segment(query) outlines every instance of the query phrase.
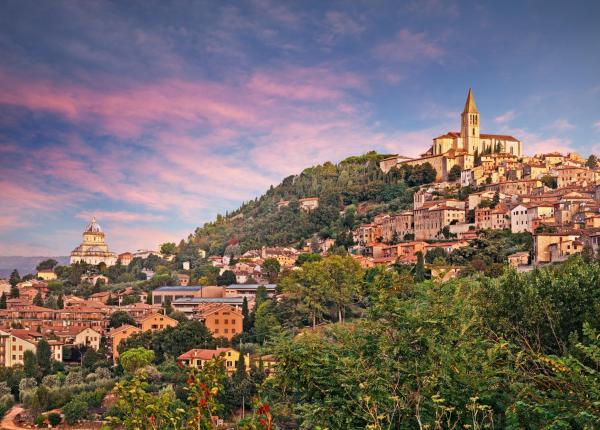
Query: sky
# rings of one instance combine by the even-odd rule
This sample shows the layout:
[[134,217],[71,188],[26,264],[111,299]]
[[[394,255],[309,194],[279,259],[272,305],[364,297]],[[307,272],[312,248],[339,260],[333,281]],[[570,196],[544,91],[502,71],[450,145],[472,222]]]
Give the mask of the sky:
[[482,133],[511,134],[523,141],[526,154],[548,151],[575,151],[585,156],[600,149],[600,2],[526,1],[453,2],[449,0],[397,1],[280,1],[272,0],[224,1],[61,1],[3,0],[0,7],[0,255],[66,255],[81,242],[81,234],[91,216],[95,214],[113,252],[132,251],[187,237],[195,228],[257,196],[286,177],[310,166],[372,151],[416,156],[426,150],[433,137],[457,129],[468,89],[472,88],[480,112]]

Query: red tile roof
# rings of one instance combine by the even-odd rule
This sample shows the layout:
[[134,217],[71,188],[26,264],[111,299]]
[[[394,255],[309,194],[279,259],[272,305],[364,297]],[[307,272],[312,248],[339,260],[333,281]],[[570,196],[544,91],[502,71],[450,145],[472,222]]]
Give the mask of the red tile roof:
[[194,358],[204,360],[210,360],[228,351],[232,350],[232,348],[219,348],[217,349],[193,349],[186,352],[180,355],[176,360],[183,360],[190,359]]

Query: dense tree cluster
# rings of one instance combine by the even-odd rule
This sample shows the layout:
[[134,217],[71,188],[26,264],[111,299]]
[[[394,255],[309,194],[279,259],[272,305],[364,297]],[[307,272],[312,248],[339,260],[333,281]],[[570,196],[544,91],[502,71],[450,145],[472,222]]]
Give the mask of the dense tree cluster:
[[498,278],[479,281],[472,278],[459,279],[446,283],[397,284],[393,277],[373,278],[378,287],[371,297],[365,318],[341,325],[333,324],[318,330],[304,332],[302,336],[282,336],[271,343],[272,350],[281,360],[275,377],[263,390],[274,408],[276,420],[284,428],[464,428],[538,429],[543,428],[596,428],[600,423],[600,378],[595,370],[600,364],[597,309],[600,266],[597,261],[587,265],[578,257],[563,265],[522,274],[510,270]]
[[[434,181],[437,173],[428,163],[422,166],[403,166],[399,169],[393,168],[385,175],[379,167],[379,161],[385,157],[373,152],[360,157],[351,157],[336,165],[328,163],[306,169],[300,174],[285,178],[281,184],[268,190],[261,198],[243,204],[239,209],[197,229],[190,241],[213,254],[222,254],[229,238],[235,237],[240,241],[241,251],[268,246],[307,242],[315,233],[324,238],[331,237],[346,245],[348,241],[347,232],[359,223],[380,212],[406,209],[412,206],[412,187]],[[305,197],[320,197],[319,208],[309,213],[300,210],[298,200]],[[370,210],[357,212],[357,204],[370,201]],[[282,200],[290,201],[289,205],[278,209],[277,204]]]

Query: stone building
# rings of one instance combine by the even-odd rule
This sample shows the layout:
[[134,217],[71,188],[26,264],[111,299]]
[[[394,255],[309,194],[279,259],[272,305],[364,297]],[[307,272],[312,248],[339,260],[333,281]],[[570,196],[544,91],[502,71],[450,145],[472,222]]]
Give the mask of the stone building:
[[103,262],[107,266],[115,265],[117,261],[117,257],[115,253],[110,251],[105,241],[105,235],[101,228],[97,223],[94,216],[83,233],[83,242],[71,252],[70,261],[70,265],[79,262],[84,262],[93,265],[97,265]]
[[384,159],[380,163],[380,167],[385,173],[393,167],[400,167],[404,164],[414,166],[429,163],[437,172],[436,181],[447,181],[448,174],[453,166],[457,165],[464,171],[474,167],[476,157],[485,154],[506,154],[521,157],[523,150],[523,143],[512,136],[495,134],[480,134],[480,115],[470,88],[461,117],[461,132],[448,132],[433,139],[433,143],[430,149],[419,158],[413,159],[398,155]]

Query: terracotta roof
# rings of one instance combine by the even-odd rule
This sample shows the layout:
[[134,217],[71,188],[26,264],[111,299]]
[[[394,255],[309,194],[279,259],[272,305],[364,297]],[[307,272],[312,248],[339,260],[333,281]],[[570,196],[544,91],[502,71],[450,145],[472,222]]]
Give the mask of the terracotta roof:
[[178,360],[192,359],[193,358],[204,360],[210,360],[228,351],[232,350],[232,348],[219,348],[217,349],[193,349],[186,352],[180,355],[177,359]]
[[238,311],[233,307],[227,304],[221,303],[202,303],[196,307],[194,312],[197,316],[201,317],[205,317],[218,311],[223,310],[227,310],[227,311],[241,315],[241,312]]
[[[513,141],[518,142],[519,140],[514,137],[509,135],[489,134],[481,133],[480,136],[481,139],[493,139],[505,141]],[[434,139],[447,138],[460,138],[461,136],[460,132],[447,132],[446,134],[438,136]]]
[[136,332],[141,332],[141,329],[137,327],[127,324],[126,324],[112,330],[108,333],[108,336],[112,337],[116,334],[127,329],[132,329]]
[[158,316],[164,319],[170,320],[174,322],[176,322],[178,321],[170,317],[159,312],[155,312],[153,313],[148,315],[143,318],[140,319],[140,323],[145,321],[151,318]]

